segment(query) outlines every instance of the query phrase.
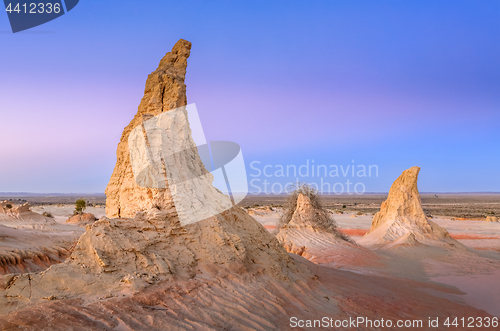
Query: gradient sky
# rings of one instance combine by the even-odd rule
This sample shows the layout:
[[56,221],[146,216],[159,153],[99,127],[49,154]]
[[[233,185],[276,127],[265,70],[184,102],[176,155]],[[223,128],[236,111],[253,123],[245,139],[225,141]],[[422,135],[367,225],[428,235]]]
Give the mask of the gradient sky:
[[[327,165],[378,165],[380,176],[353,180],[363,182],[368,192],[385,192],[402,171],[414,165],[422,167],[418,188],[426,192],[500,192],[500,5],[499,1],[203,1],[83,1],[69,13],[47,24],[16,34],[11,34],[6,13],[0,15],[0,142],[0,192],[35,192],[86,193],[103,192],[114,167],[116,147],[123,129],[131,120],[142,97],[147,76],[180,37],[193,42],[186,82],[189,103],[196,103],[208,140],[228,140],[240,143],[247,165],[258,160],[261,165],[302,165],[308,160]],[[272,182],[289,182],[288,178],[271,178]],[[249,179],[257,173],[248,167]],[[331,182],[344,182],[345,178],[335,178]],[[319,178],[303,178],[304,181],[315,181]]]

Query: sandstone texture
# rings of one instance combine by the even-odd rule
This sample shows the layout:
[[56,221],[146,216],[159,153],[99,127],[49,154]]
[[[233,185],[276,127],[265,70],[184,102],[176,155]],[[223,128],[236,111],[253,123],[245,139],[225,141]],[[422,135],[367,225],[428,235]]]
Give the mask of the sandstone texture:
[[[87,231],[78,241],[71,255],[64,263],[52,266],[42,273],[18,275],[6,291],[7,296],[17,299],[9,301],[19,302],[19,298],[42,299],[46,297],[61,298],[94,296],[105,291],[115,296],[123,292],[135,291],[165,280],[176,281],[190,279],[198,275],[209,277],[232,274],[236,275],[244,273],[263,274],[282,280],[289,279],[290,270],[294,270],[294,264],[278,241],[264,228],[239,208],[235,208],[215,217],[185,226],[181,226],[177,218],[154,208],[146,212],[139,212],[134,219],[110,219],[104,218],[87,227]],[[27,292],[30,282],[34,282],[38,285]]]
[[117,150],[117,162],[106,190],[107,201],[106,206],[106,213],[109,218],[125,217],[132,218],[138,210],[146,210],[156,205],[164,209],[172,208],[173,201],[167,188],[150,188],[142,187],[136,183],[130,158],[130,153],[128,145],[130,133],[144,121],[169,110],[187,105],[185,78],[188,58],[190,54],[191,43],[182,39],[176,43],[171,52],[167,53],[160,62],[158,68],[148,76],[143,97],[138,108],[138,112],[130,123],[123,131]]
[[[180,107],[158,115],[145,121],[131,132],[128,143],[132,168],[136,183],[142,187],[157,189],[164,191],[163,200],[159,201],[154,197],[151,202],[156,208],[161,209],[165,207],[172,212],[175,208],[175,213],[182,225],[188,224],[203,220],[233,207],[230,198],[213,187],[212,183],[214,179],[213,175],[207,171],[201,159],[191,133],[188,117],[187,107]],[[141,211],[138,206],[135,211]]]
[[69,218],[66,222],[67,223],[76,224],[76,225],[85,227],[86,225],[93,224],[96,220],[96,216],[90,213],[83,213],[81,214],[77,214]]
[[[310,197],[301,193],[297,197],[297,201],[296,208],[290,221],[282,227],[276,237],[288,252],[300,255],[314,262],[319,255],[324,255],[325,251],[337,251],[328,255],[335,255],[342,251],[345,253],[344,249],[363,250],[352,243],[335,229],[329,231],[319,228],[316,223],[316,218],[323,217],[320,210],[317,210],[311,203]],[[342,245],[346,247],[341,248]]]
[[71,230],[63,229],[64,234],[57,234],[51,231],[59,226],[53,218],[44,216],[30,210],[30,206],[26,203],[22,205],[17,205],[10,201],[4,201],[0,203],[0,275],[5,274],[38,271],[47,269],[51,264],[63,262],[70,254],[70,248],[76,239],[74,235],[70,234]]
[[[297,255],[288,254],[278,240],[239,206],[228,205],[230,199],[211,186],[212,177],[204,168],[193,142],[185,109],[186,103],[184,77],[191,44],[181,39],[160,63],[159,68],[148,77],[145,94],[135,118],[125,130],[118,146],[116,167],[107,189],[107,216],[86,226],[68,259],[41,272],[3,275],[0,279],[0,327],[7,330],[284,330],[290,329],[290,316],[317,319],[330,316],[340,320],[355,316],[364,316],[371,319],[421,318],[425,316],[435,316],[443,320],[449,316],[486,316],[485,312],[447,298],[451,288],[407,279],[375,277],[359,272],[354,273],[313,264]],[[284,228],[283,241],[289,240],[299,247],[305,239],[308,252],[324,250],[323,242],[327,242],[330,252],[349,252],[338,247],[355,247],[333,231],[318,230],[315,219],[319,212],[305,195],[298,202],[292,218]],[[72,225],[59,224],[65,227],[82,230]],[[384,221],[376,229],[384,228]],[[317,263],[332,263],[324,260]]]
[[498,217],[494,216],[487,216],[485,220],[485,222],[499,222],[499,221]]
[[70,255],[71,238],[56,235],[48,232],[26,228],[16,228],[0,225],[0,275],[5,274],[39,271],[47,269],[51,264],[63,262]]
[[[237,277],[242,274],[269,277],[278,281],[291,282],[299,270],[278,240],[240,207],[232,206],[230,199],[212,186],[213,177],[204,167],[192,138],[186,111],[182,106],[186,103],[184,80],[187,59],[191,44],[181,39],[162,60],[158,69],[148,77],[145,94],[135,118],[125,130],[118,147],[117,165],[107,190],[107,216],[86,226],[71,255],[64,263],[53,265],[43,272],[18,275],[13,276],[6,287],[5,298],[0,298],[0,309],[9,310],[39,300],[50,298],[54,300],[77,298],[91,302],[104,295],[114,297],[141,290],[164,281],[180,282],[196,278]],[[305,269],[299,273],[308,278],[309,271]],[[177,182],[170,182],[170,178],[176,178]]]
[[420,169],[419,167],[412,167],[404,172],[391,186],[387,200],[382,203],[381,210],[374,216],[370,231],[358,242],[364,245],[371,246],[378,246],[388,248],[400,246],[414,246],[420,244],[438,245],[441,244],[457,247],[463,247],[456,240],[452,239],[447,231],[428,219],[423,210],[419,191],[417,186],[418,176]]
[[[424,316],[434,316],[444,320],[451,315],[484,317],[491,316],[484,311],[464,304],[462,300],[451,300],[446,297],[450,291],[450,287],[394,277],[381,277],[320,266],[316,266],[300,257],[293,256],[296,266],[313,270],[313,277],[304,277],[294,282],[285,282],[263,275],[254,276],[250,273],[241,274],[231,273],[214,278],[200,277],[178,282],[163,282],[134,293],[126,292],[117,294],[101,291],[101,299],[90,302],[82,299],[60,299],[49,295],[35,306],[32,299],[33,304],[0,317],[0,325],[6,330],[172,330],[290,330],[290,316],[296,316],[303,319],[320,319],[326,316],[341,320],[354,316],[363,316],[372,320],[382,317],[387,320],[410,319],[420,319]],[[356,330],[374,330],[369,327],[361,326]]]

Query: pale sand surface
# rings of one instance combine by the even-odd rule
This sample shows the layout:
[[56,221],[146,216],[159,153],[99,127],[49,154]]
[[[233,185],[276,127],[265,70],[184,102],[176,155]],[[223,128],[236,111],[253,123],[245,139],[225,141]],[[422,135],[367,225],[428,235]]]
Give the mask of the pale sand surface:
[[[85,228],[72,224],[67,224],[66,221],[73,212],[75,205],[64,205],[60,207],[56,205],[42,206],[32,207],[31,211],[38,214],[28,214],[18,219],[6,214],[0,214],[0,273],[10,273],[39,271],[48,268],[51,264],[63,262],[70,253],[73,246],[80,236],[85,232]],[[46,218],[47,221],[39,221],[40,215],[44,212],[50,212],[55,218]],[[98,214],[103,212],[105,208],[88,208]]]
[[489,274],[479,274],[456,276],[457,275],[432,277],[431,280],[440,283],[452,285],[464,293],[463,299],[467,304],[486,311],[494,316],[500,316],[500,287],[497,282],[500,278],[500,270],[496,270]]
[[[41,214],[47,212],[51,213],[55,219],[59,223],[65,223],[68,218],[73,215],[75,207],[74,205],[42,205],[38,206],[35,206],[30,209],[33,211]],[[98,219],[105,215],[105,208],[99,207],[87,207],[83,212],[88,213],[94,214],[97,219]]]
[[[457,292],[444,296],[463,303],[482,309],[495,316],[500,316],[500,288],[499,284],[500,274],[500,223],[490,223],[482,221],[468,220],[454,220],[450,217],[436,217],[431,219],[449,232],[451,236],[469,248],[471,251],[445,252],[430,248],[425,251],[417,249],[390,251],[370,251],[371,255],[347,250],[332,246],[331,249],[321,247],[322,256],[314,256],[311,261],[335,268],[367,274],[376,274],[388,277],[403,277],[422,281],[440,283],[454,288]],[[365,232],[370,229],[373,215],[356,215],[352,213],[332,214],[341,230],[349,235],[354,240],[361,238]],[[254,218],[271,231],[275,231],[279,218],[279,212],[271,212],[257,209]],[[313,239],[310,244],[314,243]]]
[[[215,282],[199,278],[171,289],[166,283],[139,293],[128,293],[132,297],[114,298],[85,306],[79,301],[68,301],[63,308],[57,301],[40,307],[38,311],[22,310],[3,321],[7,323],[39,314],[49,316],[56,322],[62,312],[89,315],[87,327],[118,329],[131,325],[175,325],[179,329],[197,329],[215,323],[236,325],[257,330],[275,329],[276,324],[284,326],[289,322],[276,316],[323,317],[315,315],[358,316],[377,316],[388,317],[418,316],[424,318],[433,314],[431,306],[442,299],[443,310],[451,316],[500,315],[499,290],[498,281],[500,274],[500,224],[472,221],[454,221],[449,218],[433,218],[435,222],[449,231],[452,236],[471,249],[463,251],[451,251],[434,248],[417,248],[383,251],[336,245],[311,234],[303,238],[313,243],[312,255],[295,256],[297,263],[313,263],[317,265],[316,273],[320,278],[320,284],[285,285],[269,279],[265,281],[252,278],[247,280],[230,277]],[[74,205],[32,207],[35,212],[51,212],[58,223],[33,229],[17,228],[11,223],[2,225],[3,239],[0,252],[7,253],[21,250],[38,253],[61,246],[69,249],[85,230],[81,227],[64,223],[73,211]],[[371,227],[372,215],[353,216],[353,213],[332,214],[340,228],[356,240]],[[3,272],[23,272],[43,270],[51,264],[61,262],[64,258],[43,260],[43,254],[38,263],[31,257]],[[279,214],[279,207],[273,211],[255,209],[252,216],[272,233],[276,233]],[[91,208],[86,209],[98,218],[104,215],[104,208]],[[95,316],[103,309],[112,313],[114,317],[108,314]],[[71,323],[83,323],[80,317]],[[318,300],[317,292],[326,300]]]

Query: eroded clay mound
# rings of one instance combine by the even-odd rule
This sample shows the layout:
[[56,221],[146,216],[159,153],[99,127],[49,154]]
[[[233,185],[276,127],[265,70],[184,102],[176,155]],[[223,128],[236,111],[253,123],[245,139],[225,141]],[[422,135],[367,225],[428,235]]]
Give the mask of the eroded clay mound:
[[96,221],[96,216],[90,213],[83,213],[81,214],[77,214],[69,218],[66,222],[67,223],[73,224],[84,227],[87,225],[92,224]]
[[57,223],[53,218],[47,217],[37,213],[31,211],[28,203],[21,205],[15,205],[8,201],[0,202],[0,223],[12,227],[24,227],[35,228],[42,227],[42,229],[44,225],[53,225]]
[[463,247],[456,240],[452,239],[447,231],[435,223],[427,219],[423,210],[420,196],[417,185],[419,171],[420,167],[413,167],[403,172],[391,187],[387,200],[382,203],[381,210],[374,216],[370,231],[361,239],[358,242],[364,245],[371,246],[378,246],[388,248],[399,246],[413,246],[421,244],[436,245],[445,245],[457,247]]
[[114,294],[136,290],[164,280],[186,280],[196,276],[213,277],[222,275],[247,273],[266,274],[282,281],[289,279],[290,270],[296,271],[292,260],[276,239],[257,222],[240,209],[236,207],[225,213],[197,223],[181,226],[177,219],[165,212],[154,209],[146,213],[138,213],[134,219],[110,219],[104,218],[87,227],[87,231],[79,240],[70,258],[61,264],[52,266],[45,271],[37,274],[27,274],[16,276],[5,293],[17,301],[22,298],[40,299],[49,297],[58,299],[76,297],[94,297],[104,292]]
[[333,250],[340,245],[344,245],[349,246],[356,250],[358,247],[350,242],[347,238],[341,235],[335,227],[327,231],[321,228],[316,225],[315,219],[323,216],[320,211],[313,207],[308,196],[301,193],[297,196],[297,203],[296,208],[289,223],[282,227],[276,237],[288,252],[303,256],[308,259],[313,260],[325,255],[326,252],[331,255]]

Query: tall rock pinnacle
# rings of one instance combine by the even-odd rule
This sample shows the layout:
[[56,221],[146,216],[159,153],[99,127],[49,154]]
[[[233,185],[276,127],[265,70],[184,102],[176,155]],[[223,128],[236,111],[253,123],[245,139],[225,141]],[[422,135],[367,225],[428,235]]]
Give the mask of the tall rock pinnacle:
[[[204,167],[193,138],[186,103],[184,79],[191,44],[181,39],[161,61],[159,68],[148,77],[145,94],[137,114],[124,131],[118,146],[117,163],[107,191],[107,216],[86,226],[86,232],[80,237],[68,259],[63,263],[55,265],[42,273],[23,275],[10,284],[6,297],[16,297],[20,305],[49,297],[63,298],[109,294],[108,298],[125,292],[130,293],[164,281],[188,280],[198,275],[205,279],[218,275],[241,274],[254,275],[263,274],[282,280],[288,280],[300,270],[274,236],[240,207],[232,205],[230,198],[212,186],[213,175]],[[37,284],[36,289],[23,291],[33,282]]]
[[382,203],[381,210],[374,216],[370,231],[359,242],[367,245],[382,246],[412,245],[420,243],[432,244],[441,243],[446,243],[455,246],[462,246],[458,242],[451,238],[446,230],[442,228],[433,222],[428,220],[423,210],[420,196],[417,185],[419,171],[420,167],[412,167],[402,173],[400,177],[391,186],[387,200]]
[[157,204],[161,208],[171,208],[172,200],[168,188],[149,188],[141,187],[136,183],[132,169],[128,144],[128,138],[133,129],[140,125],[144,120],[173,109],[187,105],[185,78],[188,58],[190,54],[191,43],[181,38],[174,46],[171,51],[166,54],[160,62],[158,68],[148,76],[143,97],[138,108],[138,112],[130,123],[124,130],[117,148],[117,161],[113,173],[106,189],[106,213],[109,218],[126,217],[134,217],[137,211],[145,210]]

